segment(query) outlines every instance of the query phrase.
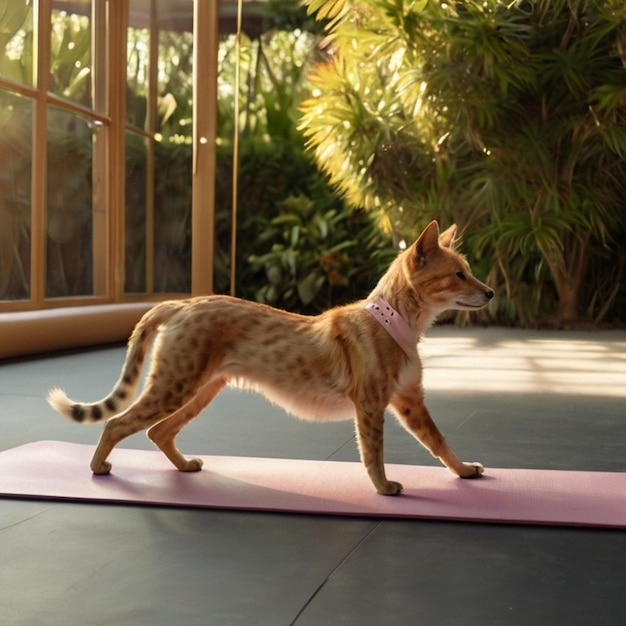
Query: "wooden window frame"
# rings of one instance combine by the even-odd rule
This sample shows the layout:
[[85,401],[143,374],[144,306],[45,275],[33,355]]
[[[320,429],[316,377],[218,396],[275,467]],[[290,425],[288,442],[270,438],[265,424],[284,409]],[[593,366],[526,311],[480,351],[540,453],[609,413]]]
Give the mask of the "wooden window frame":
[[[0,77],[0,88],[31,98],[33,102],[33,145],[31,201],[31,244],[30,297],[22,300],[0,302],[0,358],[124,340],[141,315],[158,300],[191,295],[153,293],[153,261],[150,253],[147,259],[147,292],[143,294],[124,294],[125,222],[126,47],[129,9],[129,0],[96,0],[92,25],[94,41],[92,62],[98,83],[92,111],[48,92],[49,82],[51,0],[39,0],[34,7],[34,87],[26,86]],[[45,298],[46,224],[47,110],[51,106],[88,118],[96,124],[106,126],[108,136],[105,145],[96,145],[94,157],[99,168],[94,181],[93,202],[94,229],[105,229],[104,237],[94,239],[94,296]],[[217,92],[218,3],[193,0],[194,56],[193,123],[191,296],[213,292],[213,266],[216,108]],[[148,225],[148,237],[153,238],[153,226]]]

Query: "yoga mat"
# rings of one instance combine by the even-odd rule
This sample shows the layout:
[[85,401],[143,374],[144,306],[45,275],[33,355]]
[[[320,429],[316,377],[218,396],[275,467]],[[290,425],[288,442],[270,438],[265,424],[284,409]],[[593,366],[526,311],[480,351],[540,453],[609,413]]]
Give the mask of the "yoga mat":
[[95,447],[62,442],[43,441],[0,452],[0,495],[8,497],[205,508],[373,517],[433,519],[506,523],[587,526],[626,528],[626,473],[487,468],[484,478],[472,480],[458,479],[445,468],[387,464],[387,477],[404,483],[404,493],[397,497],[385,497],[375,493],[361,463],[240,457],[202,456],[205,465],[201,472],[183,473],[176,470],[160,452],[115,448],[109,459],[113,464],[112,474],[105,476],[93,476],[88,465]]

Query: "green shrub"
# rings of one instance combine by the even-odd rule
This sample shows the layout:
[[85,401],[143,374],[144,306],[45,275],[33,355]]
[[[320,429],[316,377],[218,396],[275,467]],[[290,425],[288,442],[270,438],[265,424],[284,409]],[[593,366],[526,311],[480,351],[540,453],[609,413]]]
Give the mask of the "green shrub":
[[308,0],[309,9],[331,19],[328,44],[333,54],[312,72],[313,96],[303,103],[301,126],[319,165],[351,204],[368,208],[379,215],[389,229],[404,234],[436,217],[447,223],[455,220],[465,232],[465,249],[478,273],[495,286],[499,296],[489,310],[490,320],[527,325],[624,319],[626,212],[626,5],[620,0],[530,0],[515,3],[499,0],[433,2],[409,0]]
[[[396,253],[390,237],[382,232],[367,213],[350,209],[334,192],[317,170],[311,159],[297,142],[253,140],[249,138],[242,141],[239,198],[238,204],[236,294],[241,297],[268,303],[291,311],[314,312],[365,296]],[[223,147],[218,154],[219,180],[222,184],[219,196],[216,245],[216,290],[224,292],[229,289],[230,211],[231,150]]]

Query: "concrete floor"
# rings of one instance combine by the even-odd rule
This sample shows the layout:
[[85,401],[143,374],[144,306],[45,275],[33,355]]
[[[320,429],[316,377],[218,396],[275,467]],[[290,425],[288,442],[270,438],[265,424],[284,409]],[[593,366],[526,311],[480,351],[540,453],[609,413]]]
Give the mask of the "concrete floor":
[[[2,499],[0,503],[0,625],[171,626],[177,624],[281,626],[455,624],[581,626],[626,624],[626,532],[614,530],[343,518]],[[626,332],[537,332],[439,327],[431,330],[422,346],[428,407],[455,450],[465,459],[482,461],[485,466],[626,471]],[[66,423],[45,405],[46,388],[57,384],[82,401],[104,397],[117,378],[125,350],[118,346],[0,363],[0,451],[31,441],[50,439],[95,444],[101,428]],[[351,423],[307,424],[292,419],[257,396],[227,389],[178,439],[182,450],[189,453],[347,460],[358,459]],[[393,463],[437,463],[390,418],[386,427],[386,460]],[[140,434],[121,444],[129,447],[152,448]]]

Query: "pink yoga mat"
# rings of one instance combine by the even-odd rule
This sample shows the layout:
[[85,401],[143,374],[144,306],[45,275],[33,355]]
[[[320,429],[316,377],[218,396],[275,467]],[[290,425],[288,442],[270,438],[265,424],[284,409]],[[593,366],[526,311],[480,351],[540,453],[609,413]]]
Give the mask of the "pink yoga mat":
[[113,472],[107,476],[93,476],[88,468],[93,446],[56,442],[36,442],[0,453],[0,496],[205,508],[376,517],[433,519],[506,523],[591,526],[626,528],[626,473],[512,469],[488,468],[483,479],[462,481],[444,468],[387,464],[387,477],[403,482],[405,490],[400,497],[384,497],[375,493],[361,463],[240,457],[204,456],[204,469],[196,473],[179,473],[159,451],[145,451],[116,448],[112,454]]

